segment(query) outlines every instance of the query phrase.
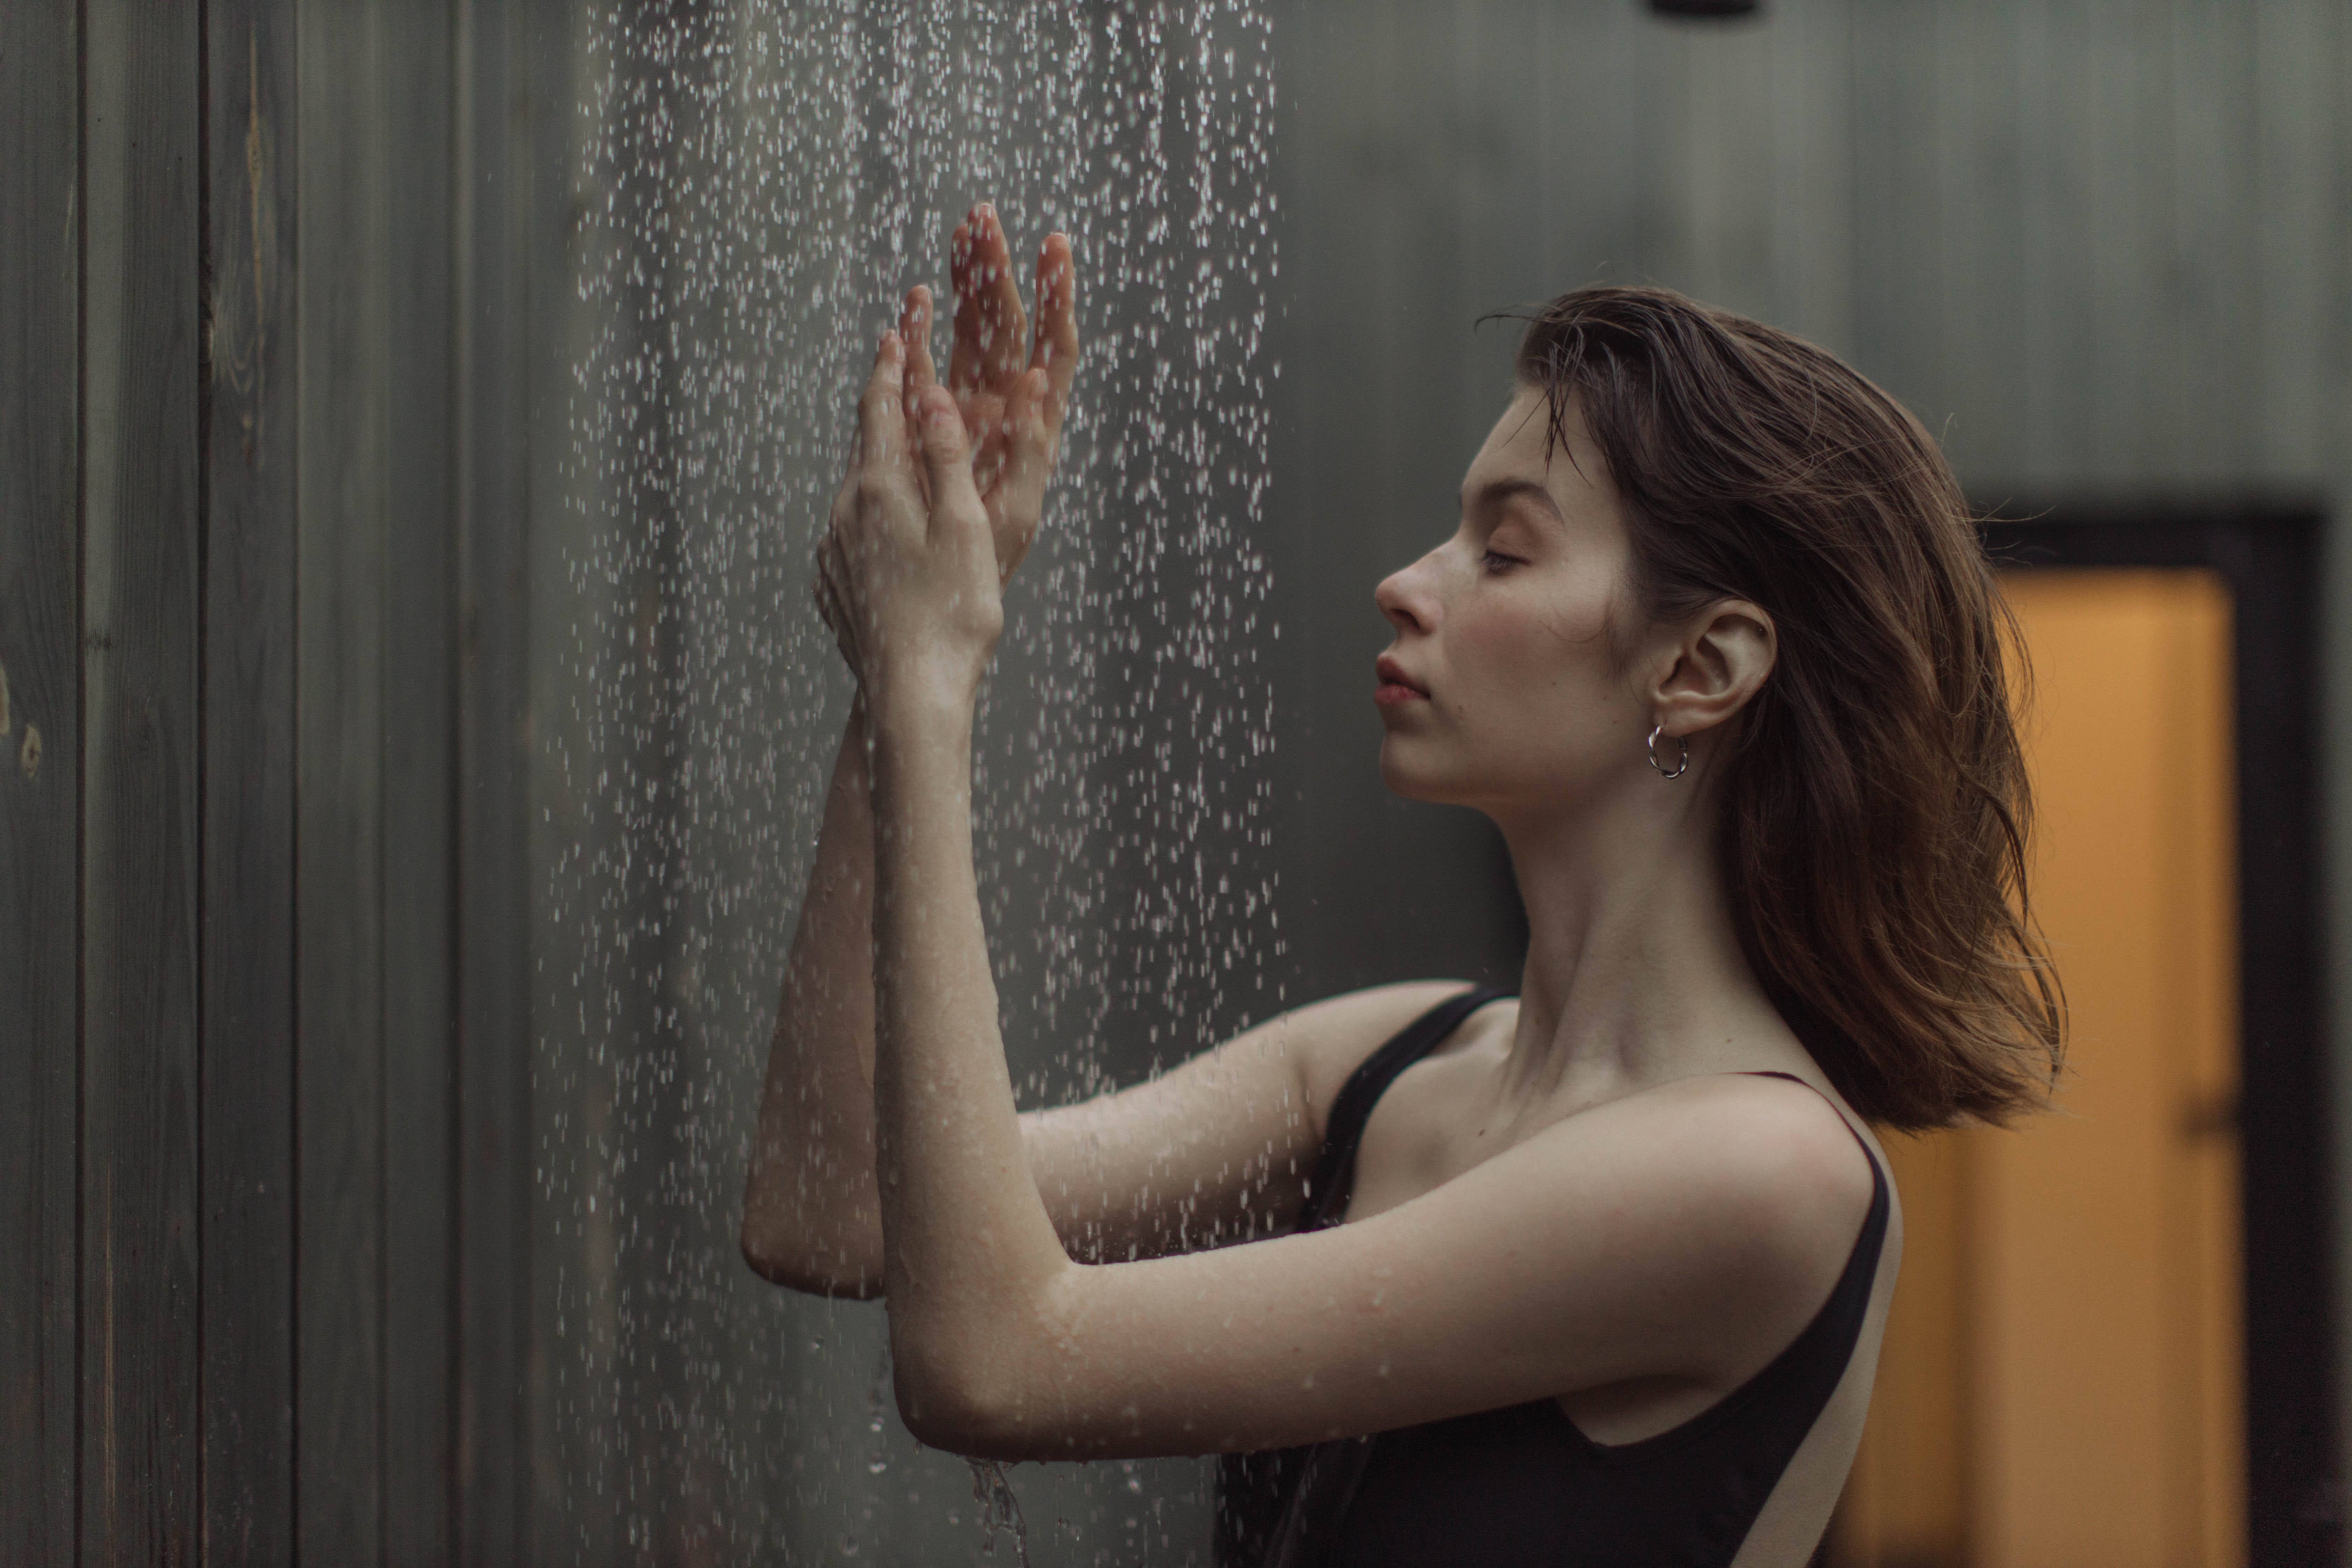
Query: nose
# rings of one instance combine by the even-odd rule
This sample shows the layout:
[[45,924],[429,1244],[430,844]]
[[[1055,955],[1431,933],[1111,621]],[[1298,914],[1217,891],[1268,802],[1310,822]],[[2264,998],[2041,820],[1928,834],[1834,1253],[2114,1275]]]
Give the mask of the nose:
[[1374,601],[1383,615],[1400,633],[1417,632],[1425,634],[1434,629],[1439,616],[1430,557],[1426,557],[1389,575],[1377,585]]

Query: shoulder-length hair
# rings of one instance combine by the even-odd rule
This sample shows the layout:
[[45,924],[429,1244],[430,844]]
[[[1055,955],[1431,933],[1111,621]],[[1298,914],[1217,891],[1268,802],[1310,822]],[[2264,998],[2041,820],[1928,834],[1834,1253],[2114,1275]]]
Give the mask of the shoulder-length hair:
[[1619,492],[1632,539],[1636,604],[1651,621],[1680,619],[1727,597],[1766,608],[1779,629],[1777,667],[1736,720],[1722,768],[1721,857],[1743,949],[1770,998],[1849,1103],[1871,1122],[1906,1131],[2008,1119],[2046,1105],[2064,1055],[2064,1016],[2056,978],[2032,919],[2026,884],[2032,801],[2011,705],[2010,661],[2023,679],[2023,647],[1959,489],[1934,438],[1893,397],[1824,351],[1769,326],[1657,289],[1593,286],[1568,292],[1529,316],[1517,360],[1517,377],[1547,396],[1554,445],[1564,449],[1571,414],[1580,415]]

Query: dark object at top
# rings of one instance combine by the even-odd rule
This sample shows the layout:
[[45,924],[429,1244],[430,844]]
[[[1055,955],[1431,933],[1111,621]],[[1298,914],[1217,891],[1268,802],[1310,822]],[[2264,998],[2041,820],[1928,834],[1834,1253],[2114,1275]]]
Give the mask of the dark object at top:
[[1648,0],[1650,9],[1660,15],[1685,17],[1722,18],[1751,16],[1760,10],[1759,0]]
[[[1872,1205],[1843,1273],[1816,1318],[1769,1366],[1717,1405],[1664,1434],[1618,1446],[1591,1442],[1552,1398],[1355,1438],[1221,1458],[1214,1557],[1219,1568],[1723,1568],[1731,1563],[1767,1499],[1842,1378],[1863,1328],[1890,1211],[1887,1181],[1865,1142],[1874,1179]],[[1352,1184],[1354,1152],[1375,1100],[1399,1073],[1439,1045],[1470,1013],[1504,994],[1480,987],[1442,1003],[1374,1053],[1340,1090],[1329,1115],[1324,1146],[1297,1231],[1339,1224]]]

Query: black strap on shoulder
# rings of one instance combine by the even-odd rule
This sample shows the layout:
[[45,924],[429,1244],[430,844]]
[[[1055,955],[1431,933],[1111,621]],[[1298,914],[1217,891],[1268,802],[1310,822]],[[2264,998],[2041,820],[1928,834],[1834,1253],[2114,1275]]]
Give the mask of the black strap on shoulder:
[[1321,1151],[1297,1226],[1301,1232],[1327,1226],[1334,1195],[1345,1192],[1351,1175],[1357,1148],[1373,1106],[1398,1074],[1430,1052],[1474,1011],[1511,993],[1480,985],[1454,995],[1422,1015],[1369,1056],[1344,1084],[1335,1100],[1328,1121]]
[[1802,1078],[1784,1071],[1769,1070],[1753,1070],[1741,1073],[1740,1076],[1763,1076],[1784,1079],[1811,1090],[1822,1098],[1846,1128],[1861,1148],[1874,1173],[1874,1193],[1873,1215],[1874,1221],[1883,1225],[1886,1205],[1885,1192],[1886,1179],[1877,1157],[1861,1133],[1829,1098]]

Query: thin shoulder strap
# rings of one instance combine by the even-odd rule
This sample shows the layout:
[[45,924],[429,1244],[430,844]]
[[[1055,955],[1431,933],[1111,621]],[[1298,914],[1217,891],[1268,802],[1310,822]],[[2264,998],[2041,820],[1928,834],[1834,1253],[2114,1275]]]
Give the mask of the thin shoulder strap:
[[[1826,1094],[1821,1096],[1855,1140],[1871,1168],[1874,1181],[1872,1204],[1865,1219],[1864,1230],[1856,1244],[1856,1259],[1866,1250],[1874,1277],[1878,1247],[1889,1216],[1890,1204],[1887,1176],[1872,1147],[1841,1109]],[[1756,1070],[1741,1076],[1769,1076],[1797,1083],[1820,1095],[1820,1089],[1799,1076],[1782,1071]],[[1853,1274],[1854,1259],[1850,1259],[1848,1273]]]
[[1750,1070],[1739,1076],[1765,1076],[1784,1079],[1808,1089],[1820,1096],[1848,1130],[1864,1153],[1880,1185],[1884,1186],[1884,1175],[1877,1158],[1867,1142],[1837,1105],[1813,1085],[1797,1075],[1779,1070]]
[[1510,993],[1480,985],[1459,994],[1424,1013],[1373,1052],[1347,1080],[1335,1100],[1328,1120],[1322,1148],[1296,1229],[1303,1231],[1324,1227],[1333,1194],[1346,1192],[1360,1140],[1375,1103],[1399,1073],[1431,1051],[1475,1010]]

